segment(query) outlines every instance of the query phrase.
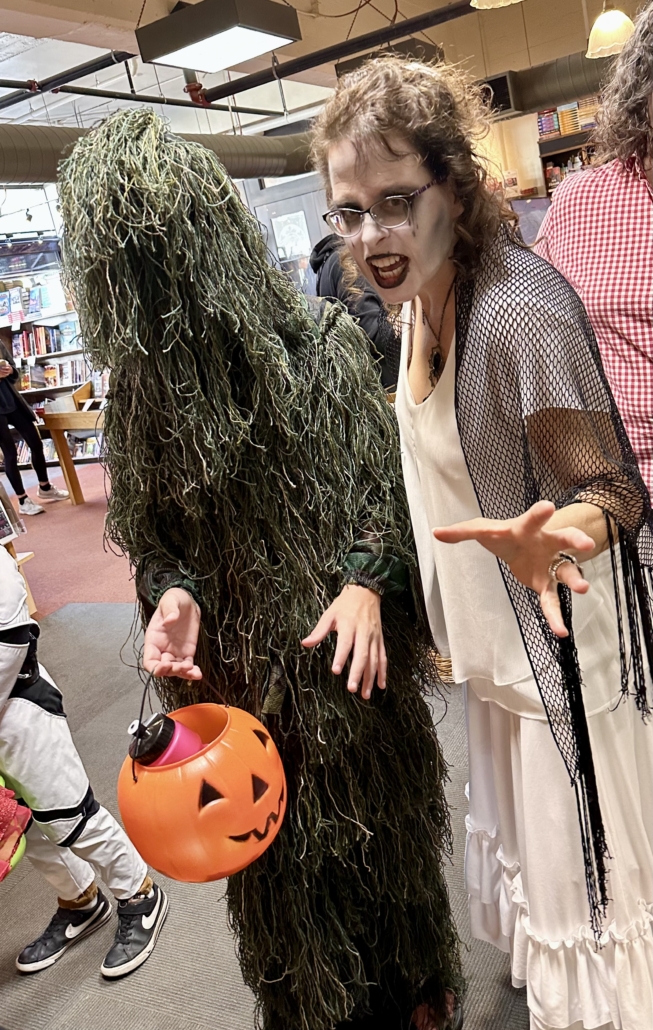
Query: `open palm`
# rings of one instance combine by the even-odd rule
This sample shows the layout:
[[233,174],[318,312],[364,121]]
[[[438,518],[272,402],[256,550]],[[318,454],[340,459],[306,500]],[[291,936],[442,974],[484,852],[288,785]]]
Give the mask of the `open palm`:
[[194,680],[202,679],[201,671],[194,661],[200,625],[200,609],[193,599],[185,590],[174,588],[164,593],[145,633],[143,660],[144,668],[158,677],[177,677]]
[[581,594],[588,592],[589,586],[578,566],[567,562],[560,566],[555,581],[548,573],[550,562],[561,552],[589,553],[595,549],[595,541],[582,530],[572,527],[549,530],[545,528],[556,509],[550,501],[539,501],[519,517],[503,520],[477,518],[433,531],[435,537],[443,542],[452,544],[468,540],[475,540],[492,553],[506,562],[515,577],[522,583],[538,593],[543,612],[553,632],[562,637],[569,635],[562,618],[557,588],[558,581],[566,584],[573,592]]

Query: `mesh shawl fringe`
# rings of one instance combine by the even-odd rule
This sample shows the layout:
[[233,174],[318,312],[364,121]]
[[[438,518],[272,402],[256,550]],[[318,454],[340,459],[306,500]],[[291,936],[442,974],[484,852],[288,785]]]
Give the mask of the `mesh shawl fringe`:
[[[462,448],[483,517],[505,519],[516,517],[538,500],[551,500],[558,508],[587,501],[603,509],[608,523],[621,663],[621,689],[624,699],[632,692],[643,717],[650,715],[643,648],[653,669],[653,614],[651,605],[652,521],[650,500],[608,384],[590,322],[580,300],[567,281],[543,259],[512,242],[505,231],[500,231],[474,280],[458,283],[456,290],[456,413]],[[551,729],[576,793],[592,929],[598,942],[608,899],[606,864],[608,856],[583,697],[582,677],[571,629],[571,596],[564,590],[560,597],[569,637],[561,640],[552,633],[543,615],[537,594],[520,583],[503,563],[499,563]]]

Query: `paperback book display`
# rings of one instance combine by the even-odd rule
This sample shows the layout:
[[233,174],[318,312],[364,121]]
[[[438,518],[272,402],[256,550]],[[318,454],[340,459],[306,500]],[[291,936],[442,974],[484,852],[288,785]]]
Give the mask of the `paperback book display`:
[[[68,435],[68,446],[73,458],[98,458],[101,454],[101,433],[98,437],[91,437],[80,440]],[[22,439],[17,439],[17,449],[18,461],[21,465],[30,463],[30,450]],[[46,462],[57,461],[57,456],[53,439],[47,438],[42,441]]]
[[543,141],[577,133],[581,131],[587,131],[595,127],[599,101],[598,96],[590,96],[582,100],[538,112],[538,125],[539,139]]
[[13,357],[17,360],[31,357],[40,356],[80,349],[83,345],[79,330],[79,326],[76,320],[69,319],[54,327],[39,325],[12,334],[12,347]]

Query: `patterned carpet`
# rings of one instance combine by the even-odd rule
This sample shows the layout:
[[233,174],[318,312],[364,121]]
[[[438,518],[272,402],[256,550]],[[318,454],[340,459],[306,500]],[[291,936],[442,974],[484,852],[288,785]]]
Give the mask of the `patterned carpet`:
[[[86,503],[74,506],[68,501],[44,504],[45,513],[23,519],[28,532],[15,541],[17,551],[34,551],[34,558],[26,564],[25,570],[38,610],[38,620],[70,602],[132,602],[135,594],[128,561],[104,546],[103,534],[106,511],[106,485],[104,471],[98,463],[77,467],[78,475]],[[35,500],[37,480],[32,471],[23,473],[25,488]],[[58,467],[49,471],[54,485],[64,489],[65,485]]]
[[[66,955],[56,966],[26,979],[14,974],[15,953],[42,931],[54,911],[55,899],[49,886],[24,861],[0,887],[0,1022],[6,1030],[253,1030],[253,1001],[239,974],[220,884],[195,886],[163,881],[171,902],[170,914],[156,950],[144,966],[127,979],[110,984],[102,979],[98,968],[114,934],[114,921]],[[64,693],[70,725],[99,799],[115,813],[115,780],[127,747],[127,726],[137,714],[140,697],[139,681],[133,668],[133,650],[128,638],[133,616],[132,604],[67,604],[42,620],[41,658]],[[464,716],[460,691],[454,688],[445,717],[441,704],[435,712],[451,771],[450,795],[456,840],[454,861],[448,872],[452,898],[462,938],[470,944],[465,961],[469,983],[465,1030],[528,1030],[528,1020],[524,992],[511,989],[507,957],[482,943],[469,941],[463,873],[466,760]]]

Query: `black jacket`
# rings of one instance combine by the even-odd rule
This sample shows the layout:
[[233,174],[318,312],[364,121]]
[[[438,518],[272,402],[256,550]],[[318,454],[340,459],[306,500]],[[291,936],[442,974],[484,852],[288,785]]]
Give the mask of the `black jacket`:
[[11,356],[4,347],[0,343],[0,358],[9,361],[12,366],[13,370],[12,374],[7,377],[0,378],[0,416],[9,416],[19,408],[23,410],[34,422],[36,418],[32,409],[14,387],[19,377],[17,369]]
[[379,361],[382,385],[389,390],[395,388],[397,383],[401,342],[388,320],[383,303],[372,287],[362,278],[357,281],[357,287],[362,290],[362,295],[352,295],[343,281],[343,270],[340,258],[341,241],[334,233],[317,243],[310,257],[310,264],[317,277],[317,296],[338,299],[344,304],[351,315],[357,319],[361,327],[373,343],[372,353]]

